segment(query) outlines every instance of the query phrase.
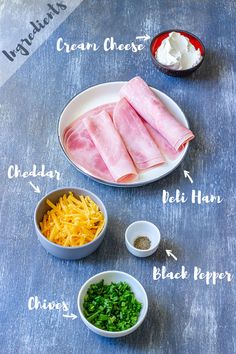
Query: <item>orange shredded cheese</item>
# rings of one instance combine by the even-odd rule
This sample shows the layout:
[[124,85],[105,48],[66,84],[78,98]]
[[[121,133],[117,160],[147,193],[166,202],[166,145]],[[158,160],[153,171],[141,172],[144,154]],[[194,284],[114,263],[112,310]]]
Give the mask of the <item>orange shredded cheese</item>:
[[60,245],[70,247],[81,246],[95,239],[101,232],[104,226],[104,216],[96,203],[88,196],[83,196],[75,197],[71,191],[68,195],[64,194],[59,200],[57,204],[53,204],[48,198],[47,203],[51,209],[44,215],[42,222],[40,222],[40,229],[44,236],[49,240]]

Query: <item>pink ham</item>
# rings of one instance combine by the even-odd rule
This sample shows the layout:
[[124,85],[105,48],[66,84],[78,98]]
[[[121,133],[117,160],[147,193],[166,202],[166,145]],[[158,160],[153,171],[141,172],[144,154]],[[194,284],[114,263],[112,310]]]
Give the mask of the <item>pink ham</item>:
[[65,129],[63,142],[64,146],[69,158],[80,168],[81,168],[95,177],[108,181],[114,181],[106,165],[93,142],[87,130],[84,125],[83,120],[92,114],[97,114],[104,110],[105,110],[112,115],[115,103],[110,103],[103,105],[99,106],[85,113],[78,118],[74,121]]
[[116,104],[113,115],[113,121],[116,128],[120,134],[125,144],[127,149],[133,160],[136,166],[139,170],[143,170],[162,163],[165,161],[158,148],[145,127],[141,119],[136,112],[124,97]]
[[64,132],[63,136],[63,140],[65,144],[66,142],[69,137],[75,130],[73,127],[67,127]]
[[64,146],[69,158],[79,167],[93,175],[94,177],[102,179],[108,181],[114,181],[107,167],[98,151],[91,138],[87,130],[84,125],[83,120],[80,120],[77,124],[77,128],[72,132],[65,142]]
[[153,139],[159,148],[162,154],[166,157],[171,160],[174,160],[178,158],[181,153],[181,151],[177,151],[170,145],[166,139],[162,137],[162,135],[149,124],[143,120],[143,122],[150,135]]
[[190,140],[194,138],[193,133],[189,129],[185,127],[179,122],[176,119],[167,109],[158,97],[154,93],[144,81],[139,77],[135,77],[123,86],[121,90],[121,97],[125,97],[133,107],[144,119],[146,121],[163,136],[176,151],[181,150]]
[[105,111],[112,116],[115,105],[115,103],[107,103],[109,104],[104,104],[96,107],[86,112],[79,117],[75,120],[67,127],[66,128],[64,132],[64,142],[66,142],[66,141],[69,136],[74,130],[78,125],[79,129],[81,127],[80,122],[80,121],[89,116],[98,114],[102,111],[104,110]]
[[86,128],[97,149],[108,168],[113,178],[117,182],[126,182],[134,180],[136,178],[137,174],[136,170],[132,161],[120,136],[114,126],[111,118],[106,111],[102,111],[102,112],[94,116],[86,117],[83,121]]

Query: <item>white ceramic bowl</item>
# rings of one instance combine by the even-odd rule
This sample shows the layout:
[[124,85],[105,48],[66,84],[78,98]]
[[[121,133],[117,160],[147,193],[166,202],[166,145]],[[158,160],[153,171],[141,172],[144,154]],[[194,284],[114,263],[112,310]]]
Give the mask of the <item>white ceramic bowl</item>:
[[[42,245],[46,250],[46,251],[59,258],[69,260],[75,260],[83,258],[89,255],[95,251],[99,246],[103,240],[106,232],[108,218],[106,209],[104,205],[100,199],[96,195],[89,191],[81,188],[69,187],[58,189],[52,191],[41,199],[36,207],[34,215],[34,219],[35,229],[39,240]],[[46,202],[47,199],[51,200],[53,203],[57,203],[60,197],[64,195],[69,193],[71,191],[76,196],[83,195],[87,195],[97,204],[104,215],[105,223],[103,228],[98,236],[92,241],[82,246],[70,247],[65,247],[58,244],[54,243],[49,240],[42,234],[40,229],[39,224],[42,220],[44,215],[47,211],[51,209]]]
[[[157,250],[160,240],[160,232],[158,228],[152,223],[147,221],[137,221],[133,223],[129,225],[129,226],[126,230],[125,236],[125,240],[126,246],[130,253],[137,257],[146,257],[151,255]],[[135,239],[140,236],[146,236],[150,239],[151,243],[151,245],[149,249],[145,250],[141,250],[134,247],[134,243]]]
[[[128,274],[123,272],[117,271],[108,271],[97,274],[86,281],[79,291],[77,303],[79,312],[82,320],[89,329],[98,334],[105,337],[109,337],[113,338],[122,337],[127,335],[135,331],[141,324],[145,318],[147,313],[148,307],[148,300],[147,295],[142,285],[135,278]],[[139,318],[136,324],[130,328],[126,330],[117,332],[107,331],[97,328],[86,319],[83,313],[83,308],[84,298],[91,284],[97,283],[101,281],[103,278],[106,285],[112,282],[127,282],[130,286],[135,295],[136,299],[142,304],[142,308],[140,313]]]

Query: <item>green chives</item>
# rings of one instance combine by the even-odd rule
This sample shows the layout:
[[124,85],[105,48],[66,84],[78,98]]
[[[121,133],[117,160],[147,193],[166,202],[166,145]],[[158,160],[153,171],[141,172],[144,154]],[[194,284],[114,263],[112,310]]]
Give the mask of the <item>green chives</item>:
[[88,321],[95,326],[103,330],[110,331],[120,331],[127,330],[137,323],[142,306],[137,300],[129,285],[125,282],[113,283],[106,285],[102,279],[99,283],[91,284],[84,299],[83,307],[85,316]]

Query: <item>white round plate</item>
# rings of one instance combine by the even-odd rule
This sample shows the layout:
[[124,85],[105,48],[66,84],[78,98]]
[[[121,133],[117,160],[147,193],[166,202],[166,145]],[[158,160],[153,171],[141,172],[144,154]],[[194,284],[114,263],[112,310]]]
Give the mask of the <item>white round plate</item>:
[[[116,102],[120,99],[119,92],[121,88],[126,82],[117,81],[119,82],[110,82],[97,85],[87,89],[74,97],[66,106],[60,116],[58,126],[58,135],[60,144],[67,158],[73,166],[77,168],[81,172],[86,175],[101,183],[118,187],[135,187],[144,185],[158,180],[166,176],[178,167],[184,158],[187,152],[189,143],[187,144],[176,160],[170,160],[166,159],[166,163],[140,173],[138,177],[135,181],[127,183],[122,183],[112,182],[96,178],[96,176],[91,175],[91,173],[86,170],[81,166],[76,165],[68,156],[63,144],[63,135],[65,128],[81,115],[97,106],[108,103]],[[189,128],[188,120],[178,105],[168,96],[162,92],[152,87],[151,88],[162,101],[168,109],[185,127]]]

